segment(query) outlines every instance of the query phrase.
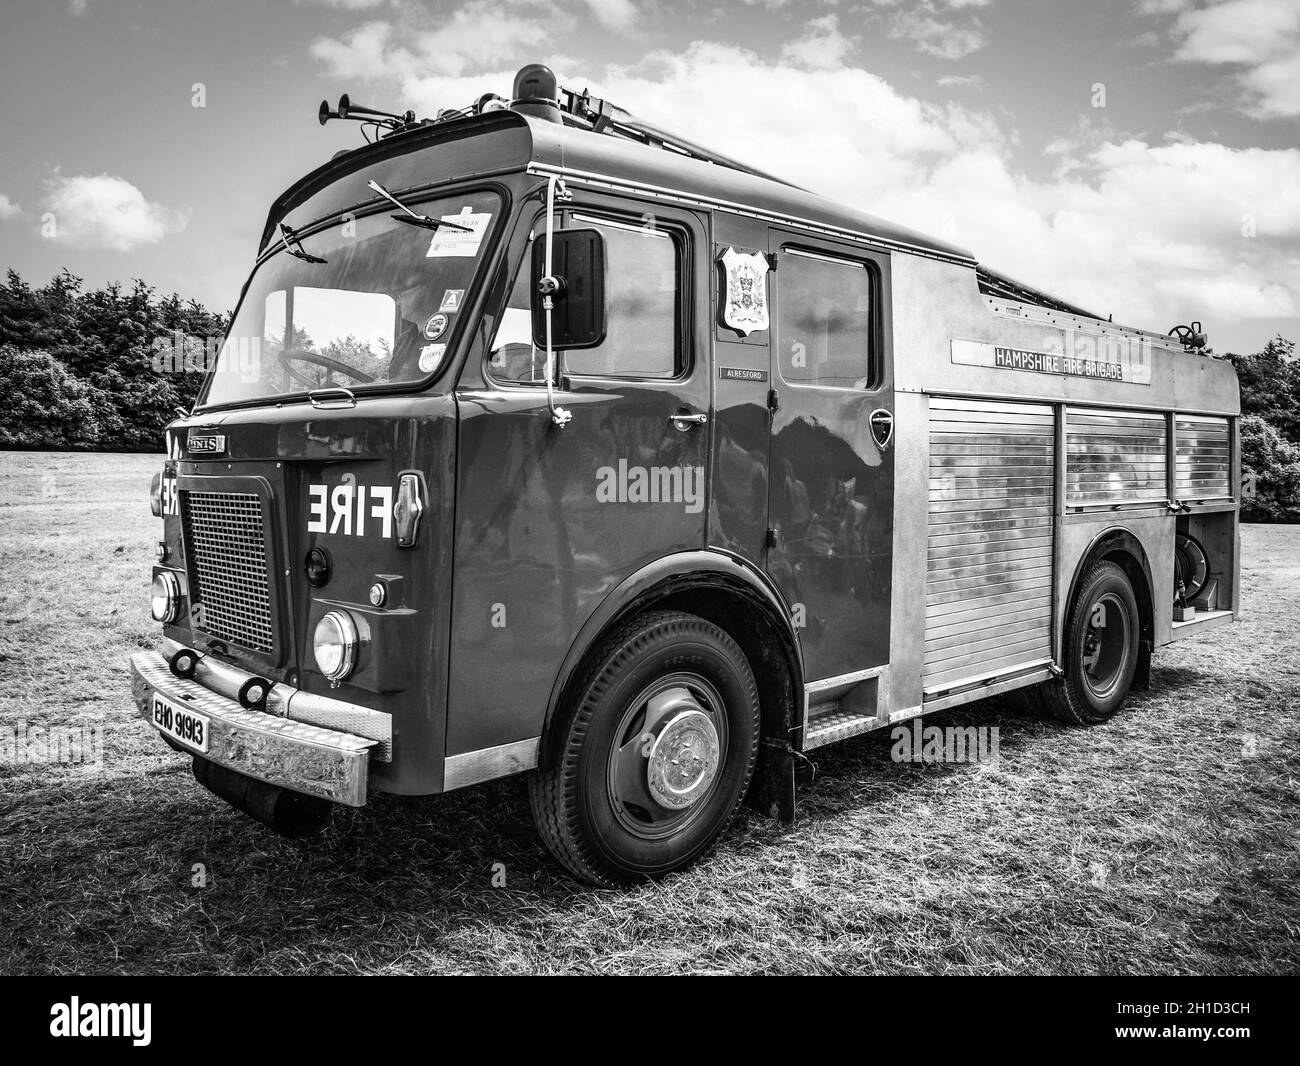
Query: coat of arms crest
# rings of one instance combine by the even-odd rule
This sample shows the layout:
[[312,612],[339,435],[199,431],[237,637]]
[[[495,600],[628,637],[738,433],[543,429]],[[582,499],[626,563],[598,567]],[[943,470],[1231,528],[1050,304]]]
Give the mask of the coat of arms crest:
[[766,277],[769,267],[766,256],[761,252],[743,253],[730,246],[721,258],[726,278],[723,314],[724,324],[744,336],[753,332],[769,329]]

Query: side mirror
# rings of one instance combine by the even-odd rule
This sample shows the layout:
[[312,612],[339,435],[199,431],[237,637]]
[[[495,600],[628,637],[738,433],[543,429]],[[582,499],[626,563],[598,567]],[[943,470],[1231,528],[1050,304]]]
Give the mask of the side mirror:
[[556,350],[592,348],[602,344],[606,335],[605,277],[605,249],[602,235],[595,229],[555,230],[552,237],[552,271],[548,277],[545,272],[545,239],[534,241],[531,266],[532,288],[531,309],[533,344],[544,352],[547,340],[547,299],[551,304],[551,347]]

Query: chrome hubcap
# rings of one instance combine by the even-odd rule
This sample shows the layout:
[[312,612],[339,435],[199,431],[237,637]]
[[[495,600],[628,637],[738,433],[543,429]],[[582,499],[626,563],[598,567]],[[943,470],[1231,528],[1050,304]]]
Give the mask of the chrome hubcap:
[[627,830],[645,839],[660,839],[680,831],[704,809],[719,780],[726,757],[728,738],[724,704],[716,688],[704,678],[690,673],[676,673],[658,679],[633,699],[620,720],[607,762],[608,801],[616,819]]
[[701,709],[691,709],[678,714],[665,725],[654,742],[647,764],[647,780],[652,797],[666,809],[679,809],[688,807],[707,791],[716,776],[719,762],[720,747],[717,732],[711,720]]

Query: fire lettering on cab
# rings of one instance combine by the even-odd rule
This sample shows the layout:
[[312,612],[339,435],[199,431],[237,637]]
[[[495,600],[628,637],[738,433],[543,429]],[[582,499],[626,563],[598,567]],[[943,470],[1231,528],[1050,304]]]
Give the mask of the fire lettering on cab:
[[313,484],[309,486],[308,532],[353,536],[377,535],[386,538],[392,538],[393,504],[393,487],[385,485],[369,486],[346,482],[332,488],[323,484]]

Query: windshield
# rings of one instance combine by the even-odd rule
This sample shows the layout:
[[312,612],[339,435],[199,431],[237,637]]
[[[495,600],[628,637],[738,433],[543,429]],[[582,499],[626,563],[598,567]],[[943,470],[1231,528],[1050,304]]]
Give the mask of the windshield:
[[439,370],[487,244],[489,231],[501,208],[498,196],[485,191],[418,203],[416,211],[451,224],[435,230],[392,220],[391,211],[343,222],[329,229],[300,237],[288,230],[275,238],[281,247],[258,268],[233,321],[202,400],[204,406],[268,398],[332,386],[349,388],[418,381]]

